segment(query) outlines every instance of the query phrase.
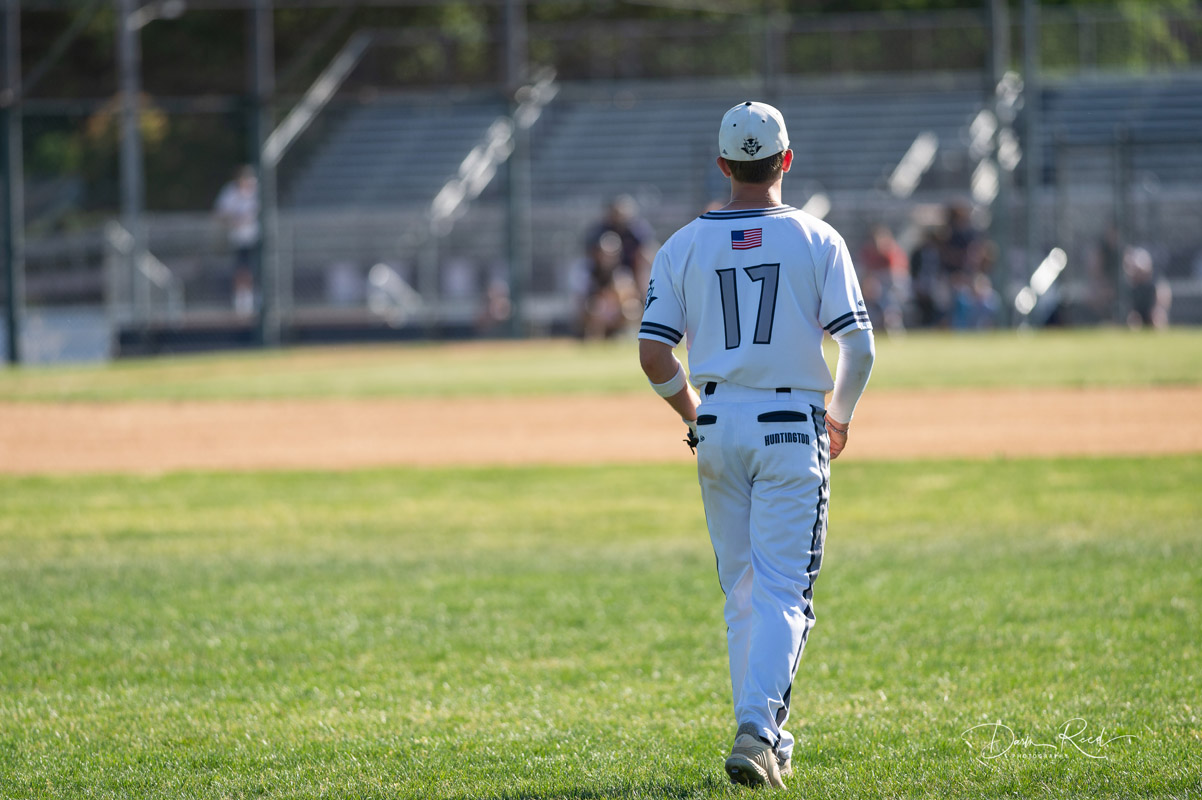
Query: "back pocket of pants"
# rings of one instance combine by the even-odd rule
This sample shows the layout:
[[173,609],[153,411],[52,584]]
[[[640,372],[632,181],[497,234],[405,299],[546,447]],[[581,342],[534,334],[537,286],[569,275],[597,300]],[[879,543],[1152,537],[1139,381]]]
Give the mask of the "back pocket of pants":
[[757,420],[760,422],[805,422],[809,419],[806,414],[802,412],[785,410],[768,412],[758,415]]

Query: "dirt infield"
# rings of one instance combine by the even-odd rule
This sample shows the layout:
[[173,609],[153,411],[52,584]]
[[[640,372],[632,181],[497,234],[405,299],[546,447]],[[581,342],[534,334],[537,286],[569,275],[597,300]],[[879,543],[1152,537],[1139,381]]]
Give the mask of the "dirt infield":
[[[0,473],[41,474],[97,472],[156,472],[181,469],[349,468],[392,465],[464,465],[565,464],[674,461],[690,459],[679,422],[651,393],[594,397],[410,400],[79,403],[60,404],[0,403]],[[907,458],[1146,454],[1202,452],[1202,387],[1164,388],[868,392],[857,414],[847,460]]]

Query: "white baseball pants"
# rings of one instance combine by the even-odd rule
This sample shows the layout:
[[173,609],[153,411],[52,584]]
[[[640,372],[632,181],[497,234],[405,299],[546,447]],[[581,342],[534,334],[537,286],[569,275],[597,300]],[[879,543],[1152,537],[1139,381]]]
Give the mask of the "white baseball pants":
[[829,488],[829,442],[825,426],[824,395],[818,392],[748,388],[726,383],[704,386],[698,420],[698,472],[703,501],[725,603],[730,671],[737,724],[755,722],[765,740],[775,744],[779,757],[791,757],[794,739],[784,728],[794,694],[794,680],[808,633],[815,621],[812,600],[812,587],[820,569],[826,531]]

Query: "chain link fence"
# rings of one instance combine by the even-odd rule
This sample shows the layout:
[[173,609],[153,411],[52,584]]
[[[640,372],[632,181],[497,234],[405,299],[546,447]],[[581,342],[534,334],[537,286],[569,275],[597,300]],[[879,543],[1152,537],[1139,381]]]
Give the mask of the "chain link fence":
[[[740,20],[535,22],[527,30],[530,63],[554,66],[558,95],[547,103],[512,157],[471,158],[513,109],[495,76],[505,48],[498,27],[483,23],[468,34],[445,30],[375,31],[361,58],[278,165],[279,212],[269,219],[268,258],[254,270],[271,270],[269,307],[284,342],[575,333],[586,283],[586,238],[614,196],[630,194],[657,238],[664,238],[724,192],[710,153],[712,121],[737,100],[758,95],[782,105],[795,133],[799,167],[786,184],[786,201],[801,206],[818,197],[830,205],[828,218],[856,247],[882,222],[909,248],[949,202],[969,197],[974,165],[969,125],[993,97],[984,75],[992,37],[983,13],[747,17]],[[141,104],[140,126],[146,155],[145,254],[130,251],[131,234],[116,223],[119,194],[116,102],[30,97],[24,107],[28,211],[25,260],[26,358],[37,361],[257,343],[264,333],[255,307],[236,307],[237,252],[214,209],[217,196],[247,155],[249,105],[236,95],[173,94],[160,76]],[[1109,319],[1092,286],[1107,236],[1144,247],[1174,289],[1173,320],[1197,322],[1202,235],[1196,229],[1202,126],[1192,114],[1202,53],[1202,13],[1151,5],[1043,10],[1039,53],[1047,79],[1041,104],[1074,87],[1117,87],[1113,104],[1092,100],[1061,126],[1046,124],[1032,253],[1023,251],[1026,187],[1009,196],[1012,248],[1003,283],[1012,297],[1047,250],[1058,245],[1069,254],[1061,284],[1065,321],[1083,323]],[[911,197],[899,198],[887,191],[889,173],[917,135],[938,128],[938,154]],[[307,73],[289,53],[276,118],[281,120],[353,30],[326,41]],[[467,170],[482,186],[449,227],[434,223],[436,199]],[[1184,133],[1129,122],[1179,118]],[[515,238],[527,235],[528,264],[514,265]],[[1187,87],[1173,98],[1155,94],[1164,83]],[[514,216],[514,203],[525,206],[527,223]]]

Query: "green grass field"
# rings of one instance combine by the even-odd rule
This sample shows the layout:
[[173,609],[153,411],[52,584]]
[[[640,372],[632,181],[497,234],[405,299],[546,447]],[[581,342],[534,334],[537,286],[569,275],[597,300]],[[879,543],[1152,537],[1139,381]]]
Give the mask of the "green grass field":
[[[0,401],[246,399],[305,397],[454,397],[488,395],[643,392],[647,387],[637,368],[635,342],[625,341],[586,345],[571,341],[469,345],[301,349],[154,360],[130,360],[102,366],[37,367],[0,372]],[[920,333],[899,339],[877,338],[878,358],[871,383],[874,391],[897,388],[1006,387],[1193,384],[1202,381],[1202,330],[1179,328],[1164,332],[1133,333],[1121,330],[1061,331],[1022,336],[1006,333],[954,336]]]
[[[720,764],[732,733],[718,587],[693,477],[687,466],[580,468],[5,479],[0,497],[0,793],[7,797],[270,797],[564,798],[730,796]],[[1202,539],[1198,533],[1202,458],[836,465],[828,556],[815,598],[820,620],[801,666],[793,725],[801,737],[793,796],[850,798],[892,796],[1198,797],[1202,746],[1199,701]],[[1075,718],[1087,720],[1090,734],[1135,736],[1081,749],[1016,747],[994,759],[978,759],[961,734],[976,724],[998,721],[1037,743],[1056,743],[1057,727]]]
[[[733,734],[720,599],[695,476],[687,464],[338,472],[184,473],[156,476],[0,477],[0,797],[189,798],[700,798],[748,796],[727,783],[720,766]],[[1202,798],[1202,454],[1178,457],[835,463],[827,555],[815,595],[818,622],[798,674],[791,727],[801,739],[788,797],[1091,797]],[[542,347],[363,349],[197,358],[1,373],[0,398],[9,400],[333,396],[445,396],[483,391],[546,393],[555,387],[556,364],[577,363],[572,374],[591,391],[646,391],[625,344],[592,348],[556,342]],[[916,337],[882,344],[872,390],[924,385],[997,386],[991,364],[1028,386],[1198,383],[1202,336],[1184,331],[1161,337],[1102,332],[1043,337]]]

